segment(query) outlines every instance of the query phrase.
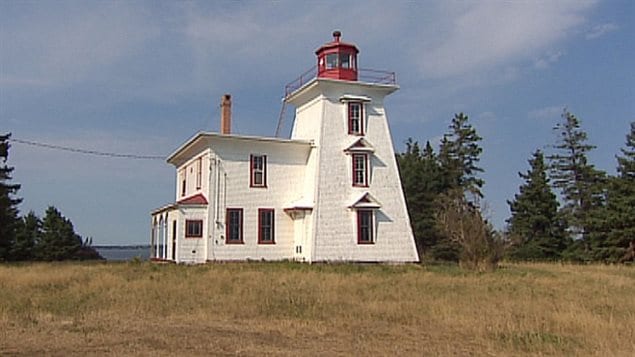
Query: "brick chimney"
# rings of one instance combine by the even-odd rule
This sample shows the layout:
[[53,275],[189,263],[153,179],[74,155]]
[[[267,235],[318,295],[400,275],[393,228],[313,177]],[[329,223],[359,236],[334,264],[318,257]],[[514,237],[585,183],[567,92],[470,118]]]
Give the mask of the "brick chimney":
[[222,96],[221,105],[221,117],[220,134],[231,134],[231,94],[226,94]]

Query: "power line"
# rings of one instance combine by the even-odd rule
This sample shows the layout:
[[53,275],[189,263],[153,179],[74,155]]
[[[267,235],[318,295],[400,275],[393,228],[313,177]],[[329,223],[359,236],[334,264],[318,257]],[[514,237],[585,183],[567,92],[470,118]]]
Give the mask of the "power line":
[[27,145],[50,149],[65,151],[89,155],[101,156],[106,157],[121,158],[143,160],[165,160],[165,156],[146,155],[128,154],[117,153],[83,149],[56,145],[38,142],[33,141],[10,138],[9,141]]

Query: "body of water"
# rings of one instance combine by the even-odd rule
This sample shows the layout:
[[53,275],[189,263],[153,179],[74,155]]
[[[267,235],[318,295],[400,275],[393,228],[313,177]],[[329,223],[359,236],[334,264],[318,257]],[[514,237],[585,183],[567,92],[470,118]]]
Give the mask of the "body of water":
[[150,247],[138,247],[140,246],[128,247],[123,246],[121,247],[102,247],[96,246],[95,248],[99,253],[104,258],[109,261],[125,261],[135,259],[133,258],[138,257],[142,260],[148,260],[150,256]]

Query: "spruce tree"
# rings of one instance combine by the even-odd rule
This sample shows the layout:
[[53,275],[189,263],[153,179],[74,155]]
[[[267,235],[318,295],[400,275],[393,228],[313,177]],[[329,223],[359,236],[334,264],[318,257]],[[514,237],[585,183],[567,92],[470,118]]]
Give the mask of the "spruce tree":
[[0,135],[0,261],[9,260],[11,248],[15,241],[16,225],[18,221],[18,205],[22,200],[14,197],[21,185],[10,183],[13,168],[6,165],[10,148],[9,139],[11,134],[5,135]]
[[512,216],[507,220],[508,226],[508,234],[511,238],[513,244],[510,252],[511,258],[525,260],[557,260],[568,244],[558,211],[558,203],[555,195],[551,189],[547,175],[547,166],[544,161],[544,156],[541,150],[536,150],[529,161],[530,169],[526,174],[519,173],[520,177],[525,181],[520,187],[513,201],[508,201]]
[[35,259],[35,245],[41,238],[42,230],[42,223],[32,210],[27,215],[21,218],[19,222],[16,234],[16,238],[11,250],[11,259],[16,261],[33,260]]
[[[440,169],[440,176],[439,180],[441,187],[442,198],[437,201],[437,211],[444,209],[448,203],[459,199],[456,194],[461,194],[463,200],[478,209],[479,202],[483,195],[481,191],[484,181],[476,175],[484,171],[478,164],[482,150],[479,143],[482,139],[477,133],[475,129],[469,122],[468,116],[463,113],[459,113],[454,116],[449,127],[449,132],[444,135],[441,141],[438,158]],[[442,260],[458,261],[462,254],[462,247],[457,241],[449,237],[440,230],[440,239],[431,249],[432,257]],[[479,211],[478,217],[482,217]]]
[[82,246],[82,238],[75,233],[72,223],[66,218],[54,207],[50,206],[46,211],[45,216],[42,222],[42,232],[40,240],[36,244],[36,255],[39,260],[52,261],[72,259],[76,258],[77,254]]
[[604,172],[598,170],[588,162],[587,154],[596,147],[587,143],[587,133],[580,128],[580,121],[572,114],[565,109],[562,115],[562,121],[555,126],[554,130],[559,138],[553,147],[555,152],[549,156],[551,177],[554,187],[560,190],[564,203],[562,211],[567,221],[572,234],[579,238],[589,233],[589,213],[603,204],[605,177]]
[[590,214],[592,227],[588,236],[588,245],[590,249],[592,259],[613,263],[621,261],[625,256],[630,246],[635,245],[635,121],[630,126],[630,131],[626,138],[626,147],[621,149],[623,156],[617,156],[618,165],[617,169],[618,175],[609,179],[607,190],[606,205]]
[[434,151],[428,141],[422,153],[418,143],[410,138],[406,142],[406,152],[396,155],[402,184],[415,240],[420,257],[429,252],[429,248],[435,244],[438,239],[439,232],[436,228],[434,215],[436,198],[439,193],[439,166]]
[[468,116],[462,113],[455,114],[449,127],[450,131],[445,134],[441,142],[439,158],[444,174],[444,182],[448,187],[448,189],[460,188],[466,194],[473,197],[477,200],[483,197],[481,190],[484,183],[482,179],[476,176],[484,170],[477,165],[483,150],[478,144],[482,139],[468,121]]

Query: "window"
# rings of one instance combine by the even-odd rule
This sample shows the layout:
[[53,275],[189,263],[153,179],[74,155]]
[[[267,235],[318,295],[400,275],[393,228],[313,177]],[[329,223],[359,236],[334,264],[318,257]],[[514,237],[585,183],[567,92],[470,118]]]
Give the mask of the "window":
[[266,155],[250,155],[250,187],[266,187],[266,163],[267,159]]
[[274,235],[274,209],[259,209],[258,212],[258,244],[275,244]]
[[243,243],[243,209],[237,208],[228,208],[226,211],[226,244],[239,244]]
[[186,169],[182,170],[180,175],[181,177],[181,196],[185,196],[186,192]]
[[201,220],[186,220],[186,226],[185,237],[188,238],[201,238],[203,234],[202,232],[203,226],[203,221]]
[[196,184],[196,188],[199,189],[201,188],[202,178],[202,158],[199,158],[197,161],[197,169]]
[[368,187],[368,168],[367,170],[368,162],[368,154],[352,154],[352,168],[353,186],[358,187]]
[[374,214],[373,210],[367,210],[358,210],[357,212],[358,244],[374,244],[374,227],[373,223],[374,219]]
[[363,106],[361,102],[348,102],[348,122],[349,134],[356,135],[364,135],[363,126]]
[[336,53],[326,54],[326,69],[334,69],[338,67],[338,54]]

